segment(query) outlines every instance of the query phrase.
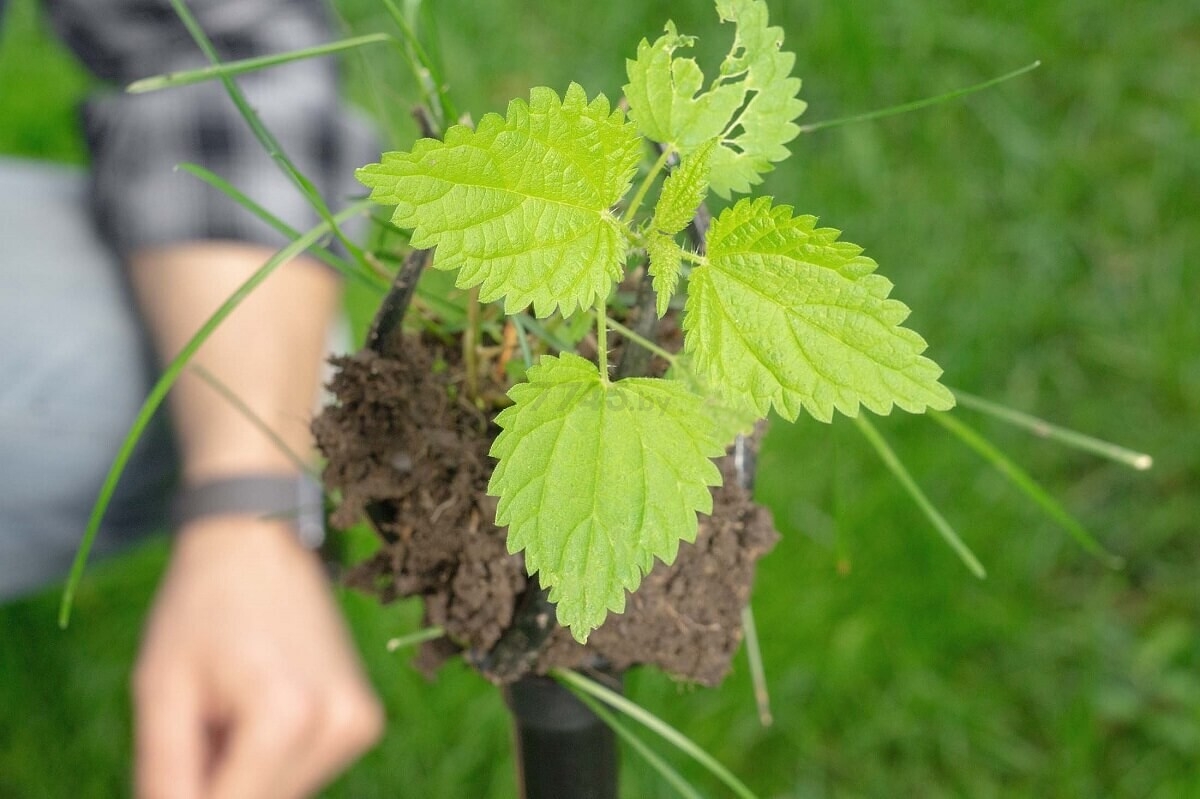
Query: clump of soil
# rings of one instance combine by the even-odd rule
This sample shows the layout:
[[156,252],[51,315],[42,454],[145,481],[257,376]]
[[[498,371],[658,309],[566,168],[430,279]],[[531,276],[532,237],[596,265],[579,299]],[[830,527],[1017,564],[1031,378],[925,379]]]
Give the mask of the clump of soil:
[[494,461],[486,454],[497,431],[489,416],[462,400],[449,363],[455,359],[435,342],[412,340],[400,359],[387,359],[367,350],[334,361],[338,371],[330,386],[337,400],[314,423],[314,434],[327,459],[325,485],[341,492],[342,502],[332,520],[335,526],[349,526],[366,514],[385,543],[380,552],[355,572],[351,581],[388,601],[399,597],[422,596],[428,624],[443,626],[448,637],[425,645],[418,663],[429,670],[460,650],[488,677],[500,683],[556,667],[600,666],[620,670],[647,663],[685,680],[715,686],[725,675],[742,636],[741,611],[748,601],[756,562],[778,540],[768,511],[753,503],[747,490],[737,484],[731,457],[719,462],[726,483],[714,492],[714,515],[701,518],[695,545],[682,544],[673,566],[657,563],[638,591],[627,598],[626,613],[612,616],[581,645],[557,625],[515,666],[498,667],[492,656],[499,642],[538,596],[539,586],[525,574],[522,557],[506,552],[504,530],[493,526],[495,501],[484,493]]

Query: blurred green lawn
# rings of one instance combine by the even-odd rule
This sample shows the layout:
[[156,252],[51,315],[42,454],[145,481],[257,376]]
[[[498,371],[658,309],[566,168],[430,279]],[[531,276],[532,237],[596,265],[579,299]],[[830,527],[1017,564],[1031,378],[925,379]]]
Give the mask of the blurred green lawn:
[[[1200,6],[1188,1],[1133,6],[1111,0],[805,3],[770,1],[797,59],[810,121],[869,110],[969,84],[1042,58],[1042,69],[995,90],[920,113],[803,136],[793,144],[794,161],[770,176],[765,190],[840,229],[879,261],[952,384],[1154,454],[1157,466],[1145,475],[1040,441],[961,411],[1059,496],[1129,566],[1114,574],[1089,557],[1001,478],[931,422],[897,415],[878,425],[990,570],[987,581],[973,580],[848,423],[776,425],[761,461],[759,494],[772,508],[785,539],[763,565],[754,603],[777,721],[769,730],[758,726],[743,659],[721,690],[692,690],[645,671],[630,677],[630,694],[691,734],[765,797],[1200,797],[1200,313],[1200,278],[1193,262],[1200,249]],[[126,683],[139,623],[166,551],[163,543],[92,570],[67,633],[53,626],[54,592],[0,608],[0,797],[114,797],[128,794],[129,734]],[[616,97],[625,58],[671,14],[684,31],[705,35],[708,56],[726,47],[707,1],[571,3],[445,0],[434,4],[452,90],[476,118],[539,82],[561,89],[572,79]],[[392,721],[385,742],[326,793],[330,797],[514,795],[507,720],[496,691],[457,664],[428,684],[383,642],[417,624],[412,605],[380,609],[359,595],[342,600]],[[72,108],[88,82],[36,26],[30,0],[13,2],[0,51],[0,151],[81,161]],[[402,126],[412,86],[397,76],[362,98]],[[640,762],[625,757],[625,797],[671,796]],[[385,24],[370,0],[341,0],[357,30]],[[721,788],[683,762],[708,795]],[[384,75],[402,76],[396,64],[371,64]]]

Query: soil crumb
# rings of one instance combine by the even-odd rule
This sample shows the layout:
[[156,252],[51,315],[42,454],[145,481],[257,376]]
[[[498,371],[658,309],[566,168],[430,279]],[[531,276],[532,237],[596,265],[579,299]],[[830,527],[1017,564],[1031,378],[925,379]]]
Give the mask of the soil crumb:
[[[367,350],[334,361],[337,371],[329,387],[336,399],[312,425],[326,459],[325,486],[342,494],[332,524],[342,528],[368,517],[385,543],[378,554],[351,573],[350,583],[387,601],[406,596],[423,597],[427,624],[445,627],[447,638],[424,644],[417,665],[429,673],[448,657],[462,651],[476,665],[487,662],[487,655],[510,627],[525,594],[538,588],[525,574],[522,557],[506,553],[505,532],[493,524],[495,501],[484,493],[494,462],[487,453],[497,429],[486,414],[460,399],[459,380],[450,364],[456,359],[438,344],[414,339],[401,360],[386,359]],[[637,664],[653,665],[680,679],[712,686],[723,680],[742,638],[741,611],[748,601],[757,560],[778,540],[769,512],[752,502],[748,491],[738,486],[731,457],[718,461],[726,483],[714,491],[714,515],[701,517],[696,544],[682,544],[672,567],[658,562],[637,592],[628,597],[625,614],[611,616],[582,646],[565,629],[556,627],[523,667],[540,674],[554,667],[600,666],[621,671]],[[507,682],[524,675],[483,670],[490,680]]]

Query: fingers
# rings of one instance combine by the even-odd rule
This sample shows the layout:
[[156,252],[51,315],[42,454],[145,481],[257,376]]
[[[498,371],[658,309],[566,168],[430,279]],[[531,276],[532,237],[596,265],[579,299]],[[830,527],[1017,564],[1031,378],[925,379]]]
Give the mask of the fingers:
[[310,795],[374,741],[382,730],[382,718],[377,705],[368,693],[354,689],[323,694],[281,684],[285,677],[256,695],[241,710],[232,727],[223,756],[213,771],[207,799],[291,799]]
[[309,768],[295,771],[296,780],[294,796],[308,796],[315,792],[377,741],[383,729],[383,715],[375,698],[364,690],[355,688],[339,692],[336,696],[331,695],[322,714],[323,721],[316,737],[304,756]]
[[205,756],[205,735],[197,685],[189,672],[151,660],[139,665],[133,681],[136,722],[136,787],[138,799],[197,799],[201,797]]

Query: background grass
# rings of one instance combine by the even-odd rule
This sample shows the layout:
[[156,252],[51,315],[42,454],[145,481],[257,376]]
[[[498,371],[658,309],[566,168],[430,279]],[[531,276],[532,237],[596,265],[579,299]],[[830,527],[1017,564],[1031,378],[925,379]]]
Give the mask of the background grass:
[[[806,3],[772,0],[773,18],[787,30],[813,121],[868,110],[972,83],[1040,58],[1042,69],[993,91],[918,114],[803,136],[793,144],[794,160],[770,176],[765,190],[838,228],[878,260],[954,385],[1151,452],[1156,469],[1143,475],[1047,444],[961,411],[1045,483],[1129,566],[1113,574],[1082,552],[1008,484],[929,421],[896,415],[878,425],[990,570],[986,582],[971,579],[848,423],[776,425],[761,461],[760,497],[772,507],[784,539],[762,566],[755,604],[777,722],[767,731],[757,725],[743,659],[720,690],[692,690],[648,671],[630,676],[629,694],[687,731],[766,797],[1188,797],[1200,795],[1200,467],[1200,278],[1193,262],[1200,247],[1196,186],[1200,186],[1200,7],[1167,1],[1137,11],[1115,0]],[[162,543],[94,570],[80,596],[73,626],[65,635],[53,627],[54,592],[0,608],[0,797],[110,797],[128,793],[129,721],[125,683],[140,621],[166,550]],[[452,91],[476,117],[541,83],[561,89],[572,79],[616,97],[625,58],[669,16],[703,39],[710,57],[727,46],[706,1],[575,4],[535,0],[482,3],[442,0],[435,6]],[[390,713],[385,742],[326,793],[329,797],[514,795],[508,726],[498,694],[462,666],[452,665],[428,684],[383,642],[417,623],[412,605],[383,609],[349,594],[343,604]],[[16,1],[0,45],[0,151],[79,161],[71,107],[89,83],[36,26],[29,0]],[[355,93],[402,131],[413,92],[395,63],[372,62],[387,83]],[[626,758],[624,796],[671,795],[639,762]],[[383,27],[372,1],[344,0],[338,5],[358,31]],[[681,767],[714,796],[721,788],[684,763]]]

